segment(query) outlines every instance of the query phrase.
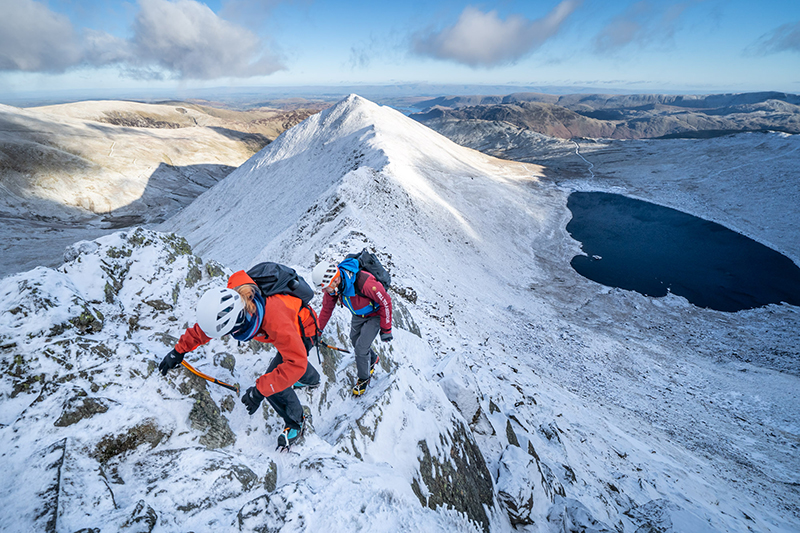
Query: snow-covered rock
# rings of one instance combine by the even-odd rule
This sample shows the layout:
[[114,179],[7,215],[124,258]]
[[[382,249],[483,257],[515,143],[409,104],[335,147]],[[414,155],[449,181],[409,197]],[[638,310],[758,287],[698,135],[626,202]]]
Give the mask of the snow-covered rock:
[[[393,347],[381,349],[382,365],[365,399],[353,400],[349,391],[355,374],[354,363],[326,350],[324,385],[311,394],[300,393],[315,421],[300,454],[281,455],[273,449],[281,421],[264,405],[262,414],[249,418],[229,393],[179,368],[163,379],[155,368],[187,324],[193,323],[193,306],[206,288],[225,283],[225,268],[195,256],[183,238],[140,229],[74,245],[66,255],[72,259],[57,270],[41,268],[0,281],[4,304],[0,332],[3,401],[0,415],[3,462],[8,478],[21,482],[3,485],[1,522],[13,530],[32,528],[64,532],[93,526],[108,530],[160,525],[167,529],[223,527],[267,527],[268,516],[253,516],[251,509],[265,501],[284,510],[281,520],[291,520],[295,513],[311,527],[331,519],[309,513],[325,505],[349,509],[374,500],[375,512],[389,513],[394,526],[416,523],[423,530],[489,528],[493,506],[493,483],[474,438],[437,383],[424,377],[434,354],[418,336],[396,328]],[[252,352],[228,339],[214,342],[188,356],[200,370],[234,383],[252,384],[276,352],[268,348]],[[331,326],[341,329],[348,326],[341,316]],[[303,502],[293,502],[291,494],[301,494]],[[462,492],[450,491],[452,483]]]

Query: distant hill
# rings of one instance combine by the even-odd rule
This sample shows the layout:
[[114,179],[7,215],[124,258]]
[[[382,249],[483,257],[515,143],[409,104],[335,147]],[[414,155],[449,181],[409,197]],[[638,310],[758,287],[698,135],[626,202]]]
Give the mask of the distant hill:
[[0,221],[0,276],[18,270],[61,260],[62,246],[33,244],[46,233],[50,244],[61,234],[65,245],[84,238],[95,238],[115,228],[164,221],[272,141],[284,131],[317,111],[300,109],[282,110],[261,108],[243,112],[181,102],[154,104],[109,100],[84,102],[24,109],[0,104]]
[[705,95],[617,95],[579,94],[562,96],[534,93],[517,93],[504,96],[460,96],[435,98],[416,104],[423,111],[409,116],[439,131],[444,123],[459,120],[480,120],[506,122],[538,133],[561,138],[583,137],[589,138],[636,139],[645,138],[706,137],[745,131],[780,131],[790,133],[800,133],[800,95],[775,92]]

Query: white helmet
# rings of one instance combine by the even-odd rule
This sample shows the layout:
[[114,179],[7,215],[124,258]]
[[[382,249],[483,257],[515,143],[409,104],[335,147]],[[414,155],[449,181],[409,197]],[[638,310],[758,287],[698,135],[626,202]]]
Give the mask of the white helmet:
[[241,297],[235,290],[227,288],[210,289],[202,296],[197,305],[197,322],[205,334],[213,338],[219,338],[231,332],[234,328],[238,318],[244,309],[244,305]]
[[322,261],[312,270],[312,281],[315,287],[326,289],[338,274],[338,267],[334,263]]

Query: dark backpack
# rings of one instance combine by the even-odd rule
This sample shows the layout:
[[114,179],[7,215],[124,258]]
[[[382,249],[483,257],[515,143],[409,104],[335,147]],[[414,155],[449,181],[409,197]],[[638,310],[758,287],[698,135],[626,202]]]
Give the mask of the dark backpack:
[[264,262],[256,265],[246,272],[258,286],[262,294],[265,298],[276,294],[288,294],[296,297],[302,300],[303,304],[307,305],[313,297],[314,293],[312,289],[304,279],[298,275],[294,269],[277,263],[269,262]]
[[380,262],[375,254],[371,253],[365,248],[360,253],[348,254],[345,258],[353,258],[358,261],[360,269],[370,273],[383,285],[386,290],[389,289],[391,282],[391,276]]
[[[314,321],[317,334],[313,336],[315,346],[318,342],[318,330],[316,314],[309,304],[314,295],[313,289],[308,284],[294,269],[281,264],[270,262],[264,262],[256,265],[246,272],[258,286],[264,298],[278,294],[286,294],[296,297],[302,301],[301,308],[306,307]],[[299,315],[298,319],[302,336],[306,338],[305,329]]]

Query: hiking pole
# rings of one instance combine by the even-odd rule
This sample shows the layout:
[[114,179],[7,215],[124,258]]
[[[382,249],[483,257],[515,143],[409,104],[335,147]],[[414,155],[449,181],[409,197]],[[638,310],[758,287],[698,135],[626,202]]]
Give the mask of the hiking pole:
[[182,365],[192,373],[208,381],[219,385],[230,390],[235,391],[238,397],[239,393],[239,389],[238,385],[234,386],[216,379],[210,376],[204,374],[200,372],[190,365],[187,361],[183,360]]

